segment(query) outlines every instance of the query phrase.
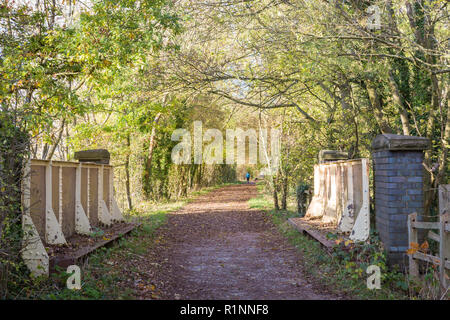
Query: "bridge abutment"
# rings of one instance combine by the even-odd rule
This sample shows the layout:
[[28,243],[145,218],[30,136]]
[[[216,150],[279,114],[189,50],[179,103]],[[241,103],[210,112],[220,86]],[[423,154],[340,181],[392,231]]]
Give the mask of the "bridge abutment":
[[424,151],[430,147],[429,139],[418,137],[389,134],[383,134],[376,137],[372,143],[374,178],[374,191],[375,205],[376,227],[387,252],[389,266],[398,265],[403,266],[407,260],[405,259],[406,251],[409,247],[407,223],[408,215],[412,213],[423,214],[424,206],[424,199],[423,180],[425,172],[422,164],[424,157]]

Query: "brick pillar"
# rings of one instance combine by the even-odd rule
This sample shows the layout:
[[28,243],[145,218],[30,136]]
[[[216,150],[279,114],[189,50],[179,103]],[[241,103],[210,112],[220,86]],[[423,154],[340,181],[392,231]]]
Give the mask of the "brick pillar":
[[388,134],[383,134],[376,137],[372,143],[372,150],[374,169],[374,186],[376,227],[387,252],[389,265],[402,265],[406,262],[405,253],[409,246],[408,241],[407,216],[412,213],[423,214],[424,202],[423,183],[424,169],[422,164],[424,156],[423,150],[430,148],[430,141],[426,138]]

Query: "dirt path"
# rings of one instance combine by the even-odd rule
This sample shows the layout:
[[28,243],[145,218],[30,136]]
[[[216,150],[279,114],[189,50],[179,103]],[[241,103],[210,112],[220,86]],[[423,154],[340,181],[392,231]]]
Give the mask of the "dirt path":
[[[257,210],[249,209],[248,200],[257,195],[256,187],[252,185],[237,185],[222,188],[203,196],[176,212],[169,215],[168,223],[158,230],[156,242],[148,254],[147,280],[157,292],[143,289],[141,298],[182,299],[336,299],[306,278],[298,262],[302,258],[290,244],[281,236],[265,214]],[[147,283],[139,285],[144,288],[150,287]]]

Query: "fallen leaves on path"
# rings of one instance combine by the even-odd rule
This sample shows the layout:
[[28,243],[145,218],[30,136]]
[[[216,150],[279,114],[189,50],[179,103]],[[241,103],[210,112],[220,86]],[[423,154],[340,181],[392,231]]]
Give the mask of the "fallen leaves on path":
[[167,223],[159,228],[153,237],[144,237],[146,252],[130,259],[125,259],[117,263],[123,271],[130,274],[121,285],[132,289],[139,299],[326,299],[333,298],[319,286],[312,283],[304,275],[298,262],[302,258],[299,254],[277,230],[265,213],[248,207],[248,200],[258,195],[254,185],[236,185],[222,188],[202,196],[176,212],[169,214]]

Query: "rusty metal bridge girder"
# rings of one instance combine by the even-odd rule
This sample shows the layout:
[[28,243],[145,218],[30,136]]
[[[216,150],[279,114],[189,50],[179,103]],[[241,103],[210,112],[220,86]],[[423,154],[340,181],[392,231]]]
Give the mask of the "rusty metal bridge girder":
[[331,224],[335,224],[338,230],[343,233],[350,233],[350,239],[356,241],[365,241],[368,239],[370,230],[370,213],[369,204],[370,200],[369,189],[369,159],[358,159],[356,160],[334,161],[315,165],[314,170],[314,195],[306,214],[306,217],[310,218],[321,219],[324,223]]
[[45,249],[45,245],[51,245],[66,244],[66,239],[75,234],[89,235],[93,227],[100,226],[109,226],[116,222],[124,221],[122,214],[114,198],[113,191],[113,166],[102,164],[55,161],[31,160],[26,166],[25,170],[22,193],[24,239],[22,254],[24,261],[34,275],[49,275],[49,258]]

